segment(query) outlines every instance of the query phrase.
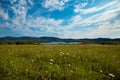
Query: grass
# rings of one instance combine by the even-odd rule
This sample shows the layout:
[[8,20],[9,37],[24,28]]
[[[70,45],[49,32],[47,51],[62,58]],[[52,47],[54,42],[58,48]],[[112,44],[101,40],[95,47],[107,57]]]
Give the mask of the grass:
[[19,46],[13,45],[1,45],[0,48],[0,80],[120,80],[120,47],[118,44],[117,46],[111,45],[107,46],[107,45],[64,45],[17,45]]

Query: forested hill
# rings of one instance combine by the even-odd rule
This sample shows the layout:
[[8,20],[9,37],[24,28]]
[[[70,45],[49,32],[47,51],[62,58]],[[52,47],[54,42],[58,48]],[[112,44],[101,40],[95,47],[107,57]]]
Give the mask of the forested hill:
[[0,40],[0,45],[7,44],[14,44],[18,45],[31,44],[40,44],[48,42],[78,42],[80,44],[99,44],[106,45],[104,44],[111,45],[120,45],[120,38],[113,39],[107,38],[102,38],[88,39],[89,38],[83,39],[63,39],[55,37],[31,37],[27,36],[29,37],[1,37]]
[[54,41],[58,41],[56,42],[61,41],[65,41],[63,42],[69,41],[67,42],[72,41],[74,42],[75,41],[90,41],[97,42],[110,41],[115,41],[120,42],[120,38],[111,39],[109,38],[97,38],[91,39],[87,38],[81,39],[63,39],[55,37],[0,37],[0,41],[51,41],[49,42]]

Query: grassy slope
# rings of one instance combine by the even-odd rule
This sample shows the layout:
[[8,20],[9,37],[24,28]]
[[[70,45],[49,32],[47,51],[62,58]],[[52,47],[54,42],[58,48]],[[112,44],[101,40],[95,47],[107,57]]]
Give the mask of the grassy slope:
[[27,80],[120,80],[120,46],[116,46],[112,45],[111,46],[93,45],[85,45],[81,46],[77,45],[17,45],[19,46],[13,45],[1,45],[0,48],[0,80],[16,80],[20,79]]

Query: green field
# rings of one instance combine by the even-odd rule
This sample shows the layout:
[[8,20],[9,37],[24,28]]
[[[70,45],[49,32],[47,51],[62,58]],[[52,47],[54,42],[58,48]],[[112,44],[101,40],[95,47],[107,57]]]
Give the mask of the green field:
[[120,45],[95,45],[1,45],[0,48],[0,80],[120,80]]

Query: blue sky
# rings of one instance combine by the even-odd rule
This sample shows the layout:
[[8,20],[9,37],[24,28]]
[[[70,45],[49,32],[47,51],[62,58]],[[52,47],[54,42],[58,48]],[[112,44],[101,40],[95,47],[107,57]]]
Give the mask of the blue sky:
[[47,36],[65,38],[96,38],[100,37],[107,38],[120,38],[120,0],[0,0],[0,37],[9,36],[18,36],[16,37],[23,36],[32,36],[36,37]]

